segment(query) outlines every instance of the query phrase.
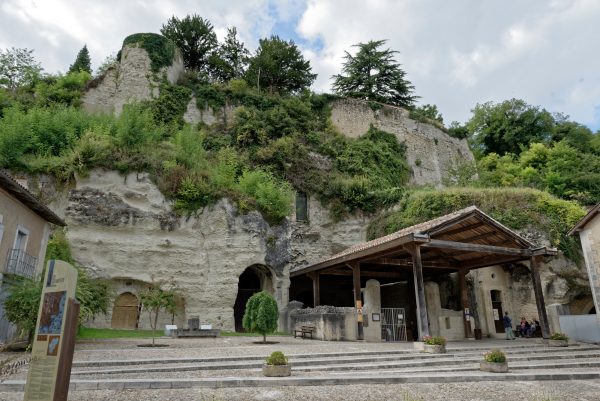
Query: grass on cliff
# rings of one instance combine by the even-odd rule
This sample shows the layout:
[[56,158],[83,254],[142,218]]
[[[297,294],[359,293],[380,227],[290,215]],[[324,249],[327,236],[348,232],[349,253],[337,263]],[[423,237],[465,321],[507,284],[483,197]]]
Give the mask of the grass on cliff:
[[473,205],[508,227],[515,230],[522,230],[530,227],[547,236],[552,245],[557,247],[570,259],[577,262],[582,258],[578,239],[567,236],[567,232],[585,215],[585,211],[578,203],[559,199],[545,192],[527,188],[451,188],[442,190],[414,190],[406,193],[395,211],[384,214],[373,221],[368,228],[368,238],[372,239],[461,209]]

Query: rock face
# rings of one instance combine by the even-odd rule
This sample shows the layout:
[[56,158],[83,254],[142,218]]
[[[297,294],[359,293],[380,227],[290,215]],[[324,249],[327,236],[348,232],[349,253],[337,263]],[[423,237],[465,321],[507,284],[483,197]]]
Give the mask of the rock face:
[[352,138],[356,138],[365,134],[371,126],[396,135],[399,141],[405,144],[407,161],[412,170],[411,183],[418,185],[433,185],[440,186],[450,169],[466,161],[473,161],[474,159],[466,141],[451,137],[433,125],[416,121],[409,118],[409,112],[402,108],[386,105],[375,111],[369,107],[368,102],[354,99],[344,99],[333,102],[331,109],[331,119],[335,127],[343,134]]
[[125,104],[140,101],[149,100],[158,96],[158,87],[163,76],[171,83],[175,83],[184,71],[183,60],[179,51],[177,49],[172,65],[164,68],[156,74],[152,72],[150,59],[147,53],[143,48],[130,45],[126,45],[122,48],[120,61],[116,66],[109,69],[103,77],[99,77],[86,92],[82,99],[82,105],[85,110],[92,113],[120,114]]
[[[242,216],[230,201],[223,199],[192,217],[177,217],[172,213],[171,206],[150,180],[147,174],[133,173],[123,177],[116,172],[97,169],[84,178],[77,178],[75,187],[70,190],[64,215],[69,227],[68,236],[74,258],[81,264],[90,268],[96,276],[112,279],[115,298],[126,291],[137,296],[145,284],[157,280],[171,280],[181,289],[185,302],[175,320],[180,325],[191,316],[196,316],[218,328],[234,330],[233,308],[238,292],[238,278],[249,266],[261,266],[269,277],[265,288],[273,292],[281,309],[288,304],[289,271],[292,267],[315,262],[343,248],[364,240],[369,220],[362,216],[355,216],[340,222],[333,222],[327,210],[314,200],[309,201],[309,222],[296,222],[292,216],[276,226],[270,226],[257,211]],[[105,317],[98,317],[92,325],[111,327],[111,314]],[[147,315],[141,314],[140,327],[148,327]],[[170,323],[172,317],[165,315],[161,317],[162,323]]]

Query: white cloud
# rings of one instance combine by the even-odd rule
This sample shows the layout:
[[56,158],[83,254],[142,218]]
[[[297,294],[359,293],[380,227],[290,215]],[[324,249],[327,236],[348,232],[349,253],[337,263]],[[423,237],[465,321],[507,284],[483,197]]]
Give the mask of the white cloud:
[[118,50],[124,37],[134,32],[158,32],[169,17],[196,13],[212,22],[219,37],[223,37],[227,27],[236,26],[240,36],[250,49],[255,49],[259,38],[270,35],[276,25],[298,23],[289,28],[306,41],[303,49],[318,76],[313,89],[328,92],[332,75],[340,72],[345,49],[352,51],[351,45],[373,39],[388,39],[388,46],[399,51],[398,58],[424,103],[436,103],[447,121],[468,119],[472,107],[478,102],[499,101],[512,97],[522,98],[530,103],[568,114],[577,121],[600,128],[600,55],[596,49],[600,39],[600,2],[593,0],[508,0],[500,2],[421,0],[298,0],[286,1],[264,0],[202,0],[140,0],[136,1],[42,0],[3,0],[0,9],[0,47],[31,47],[48,72],[65,70],[73,61],[78,50],[86,43],[96,66],[109,54]]

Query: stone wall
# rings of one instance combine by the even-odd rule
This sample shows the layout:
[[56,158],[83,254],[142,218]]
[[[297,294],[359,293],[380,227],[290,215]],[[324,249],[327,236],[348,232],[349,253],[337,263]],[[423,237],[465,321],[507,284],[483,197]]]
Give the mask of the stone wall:
[[466,140],[461,140],[451,137],[431,124],[423,123],[410,119],[408,111],[401,108],[387,105],[375,111],[370,108],[368,102],[354,99],[343,99],[333,102],[331,120],[335,127],[344,135],[355,139],[365,134],[371,125],[379,129],[396,135],[399,141],[406,145],[408,162],[412,170],[411,183],[417,185],[433,185],[440,186],[450,169],[465,161],[473,161],[474,159]]
[[82,105],[85,110],[92,113],[120,114],[125,104],[140,101],[149,100],[158,96],[160,80],[164,77],[171,83],[175,83],[184,71],[183,62],[180,52],[176,50],[175,57],[171,66],[163,68],[156,74],[152,72],[150,59],[147,53],[143,48],[132,45],[125,45],[121,52],[121,58],[115,67],[110,68],[103,77],[97,78],[91,86],[82,97]]

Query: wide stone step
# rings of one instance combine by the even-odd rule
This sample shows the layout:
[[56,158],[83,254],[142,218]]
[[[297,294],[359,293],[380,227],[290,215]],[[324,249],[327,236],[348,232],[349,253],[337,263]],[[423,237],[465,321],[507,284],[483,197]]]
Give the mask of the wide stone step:
[[[294,376],[283,378],[249,377],[228,377],[193,379],[125,379],[103,380],[72,380],[70,389],[74,391],[107,389],[112,390],[135,389],[167,389],[205,387],[215,388],[230,387],[265,387],[288,386],[308,386],[361,384],[434,383],[474,382],[485,381],[534,381],[557,380],[589,380],[600,379],[600,369],[578,369],[567,371],[534,370],[523,372],[495,373],[471,372],[467,375],[462,372],[427,373],[405,374],[392,373],[341,375]],[[0,384],[0,391],[24,391],[25,380],[6,380]]]
[[[121,366],[144,365],[180,364],[230,362],[256,361],[264,361],[265,355],[250,355],[248,356],[210,357],[192,358],[171,358],[151,359],[105,360],[79,361],[73,361],[73,367],[98,367]],[[391,350],[387,351],[349,352],[310,354],[288,354],[289,360],[309,359],[313,359],[317,356],[324,359],[333,358],[351,358],[363,360],[375,358],[392,358],[401,356],[409,358],[414,357],[425,357],[436,358],[435,354],[427,354],[414,350]],[[564,348],[551,348],[541,345],[532,344],[528,346],[497,347],[504,350],[507,354],[511,354],[515,351],[523,349],[527,349],[527,353],[540,353],[565,352],[573,352],[585,350],[595,350],[600,352],[600,348],[593,346],[583,346]],[[453,355],[464,355],[475,354],[480,355],[482,351],[488,351],[490,347],[480,348],[448,348],[448,354]]]
[[[427,354],[419,353],[409,358],[405,356],[373,356],[362,358],[320,358],[313,355],[313,359],[307,358],[294,359],[290,358],[290,362],[296,371],[325,371],[375,369],[383,369],[403,367],[446,366],[454,366],[472,363],[478,363],[482,358],[481,353],[465,353],[460,355],[446,354]],[[259,368],[263,365],[264,359],[258,360],[230,362],[219,362],[157,366],[146,366],[122,368],[100,369],[77,369],[72,372],[73,375],[124,374],[174,372],[209,370],[241,370]],[[600,357],[595,347],[590,353],[583,350],[567,352],[559,349],[527,355],[511,353],[507,353],[508,358],[511,362],[526,361],[544,361]]]

